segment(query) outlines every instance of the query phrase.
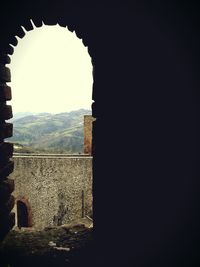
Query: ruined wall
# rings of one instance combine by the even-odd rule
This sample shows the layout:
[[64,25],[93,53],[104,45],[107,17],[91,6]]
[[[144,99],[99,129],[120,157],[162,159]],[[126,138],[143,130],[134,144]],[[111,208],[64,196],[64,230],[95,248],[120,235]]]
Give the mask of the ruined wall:
[[[72,156],[68,155],[64,156],[20,156],[14,156],[15,169],[11,176],[11,177],[15,182],[15,188],[14,195],[16,199],[26,199],[31,208],[32,226],[39,229],[49,226],[61,225],[75,220],[80,218],[84,215],[90,214],[92,211],[92,157],[86,156]],[[84,196],[84,203],[83,200],[83,194]]]

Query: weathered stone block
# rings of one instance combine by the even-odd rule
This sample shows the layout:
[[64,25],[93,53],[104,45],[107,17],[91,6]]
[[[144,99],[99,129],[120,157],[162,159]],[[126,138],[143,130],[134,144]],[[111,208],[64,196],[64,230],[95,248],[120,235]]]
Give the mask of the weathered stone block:
[[2,65],[6,64],[10,64],[11,60],[9,56],[7,54],[3,54],[3,56],[1,53],[0,58],[0,64],[4,64]]
[[27,19],[25,22],[24,21],[22,26],[25,28],[26,31],[30,31],[33,30],[33,26],[30,20],[31,19]]
[[43,17],[43,21],[45,25],[56,25],[58,21],[58,20],[55,16],[55,18],[50,17],[52,18],[48,17],[44,16],[46,17]]
[[24,30],[20,27],[18,28],[17,29],[16,34],[19,38],[23,38],[25,35],[25,34]]
[[41,19],[37,18],[32,18],[32,20],[36,27],[41,27],[43,23]]
[[13,117],[12,111],[12,107],[13,106],[4,104],[0,106],[0,119],[5,120],[7,120]]
[[3,139],[11,137],[13,134],[13,124],[11,123],[3,123],[1,124],[0,125],[0,140],[4,140]]
[[6,48],[6,50],[5,50],[7,54],[12,55],[14,52],[14,48],[10,45],[9,44]]
[[0,84],[0,100],[3,101],[11,100],[12,96],[11,91],[11,87],[6,85],[7,84]]
[[2,64],[0,64],[0,82],[10,82],[11,80],[11,76],[10,69]]
[[9,43],[15,46],[17,46],[18,42],[17,38],[14,36],[13,36],[9,39]]

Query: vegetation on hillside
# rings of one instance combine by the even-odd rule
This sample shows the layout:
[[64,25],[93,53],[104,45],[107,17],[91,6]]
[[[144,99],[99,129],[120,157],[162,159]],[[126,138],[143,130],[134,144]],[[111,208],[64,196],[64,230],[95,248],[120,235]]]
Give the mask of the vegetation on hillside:
[[38,152],[43,153],[83,153],[83,142],[84,138],[83,133],[83,129],[84,115],[92,114],[90,110],[82,109],[78,110],[64,113],[54,114],[46,113],[34,114],[30,114],[30,112],[27,116],[25,112],[24,116],[17,113],[12,120],[14,126],[14,130],[13,137],[9,140],[15,144],[14,145],[15,152],[30,153]]

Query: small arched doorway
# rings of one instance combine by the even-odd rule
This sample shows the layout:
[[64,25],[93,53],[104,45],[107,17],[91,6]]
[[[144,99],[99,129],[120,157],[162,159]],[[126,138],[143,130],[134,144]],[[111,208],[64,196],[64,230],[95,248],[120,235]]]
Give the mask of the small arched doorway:
[[24,227],[30,227],[29,218],[29,210],[25,202],[24,202],[20,200],[18,200],[17,203],[17,225],[19,228]]

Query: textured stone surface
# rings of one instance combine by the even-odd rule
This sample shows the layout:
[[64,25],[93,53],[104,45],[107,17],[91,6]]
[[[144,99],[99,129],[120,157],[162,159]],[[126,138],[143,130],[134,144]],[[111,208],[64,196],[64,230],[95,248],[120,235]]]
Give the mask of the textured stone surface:
[[14,161],[15,167],[14,171],[10,176],[15,182],[15,191],[13,193],[17,200],[22,199],[26,199],[31,208],[33,227],[41,229],[47,226],[54,226],[68,223],[81,217],[83,204],[82,199],[82,191],[84,191],[84,211],[85,215],[90,214],[92,209],[92,158],[87,156],[75,157],[66,156],[66,157],[45,156],[45,157],[40,156],[35,157],[27,156],[15,156]]

